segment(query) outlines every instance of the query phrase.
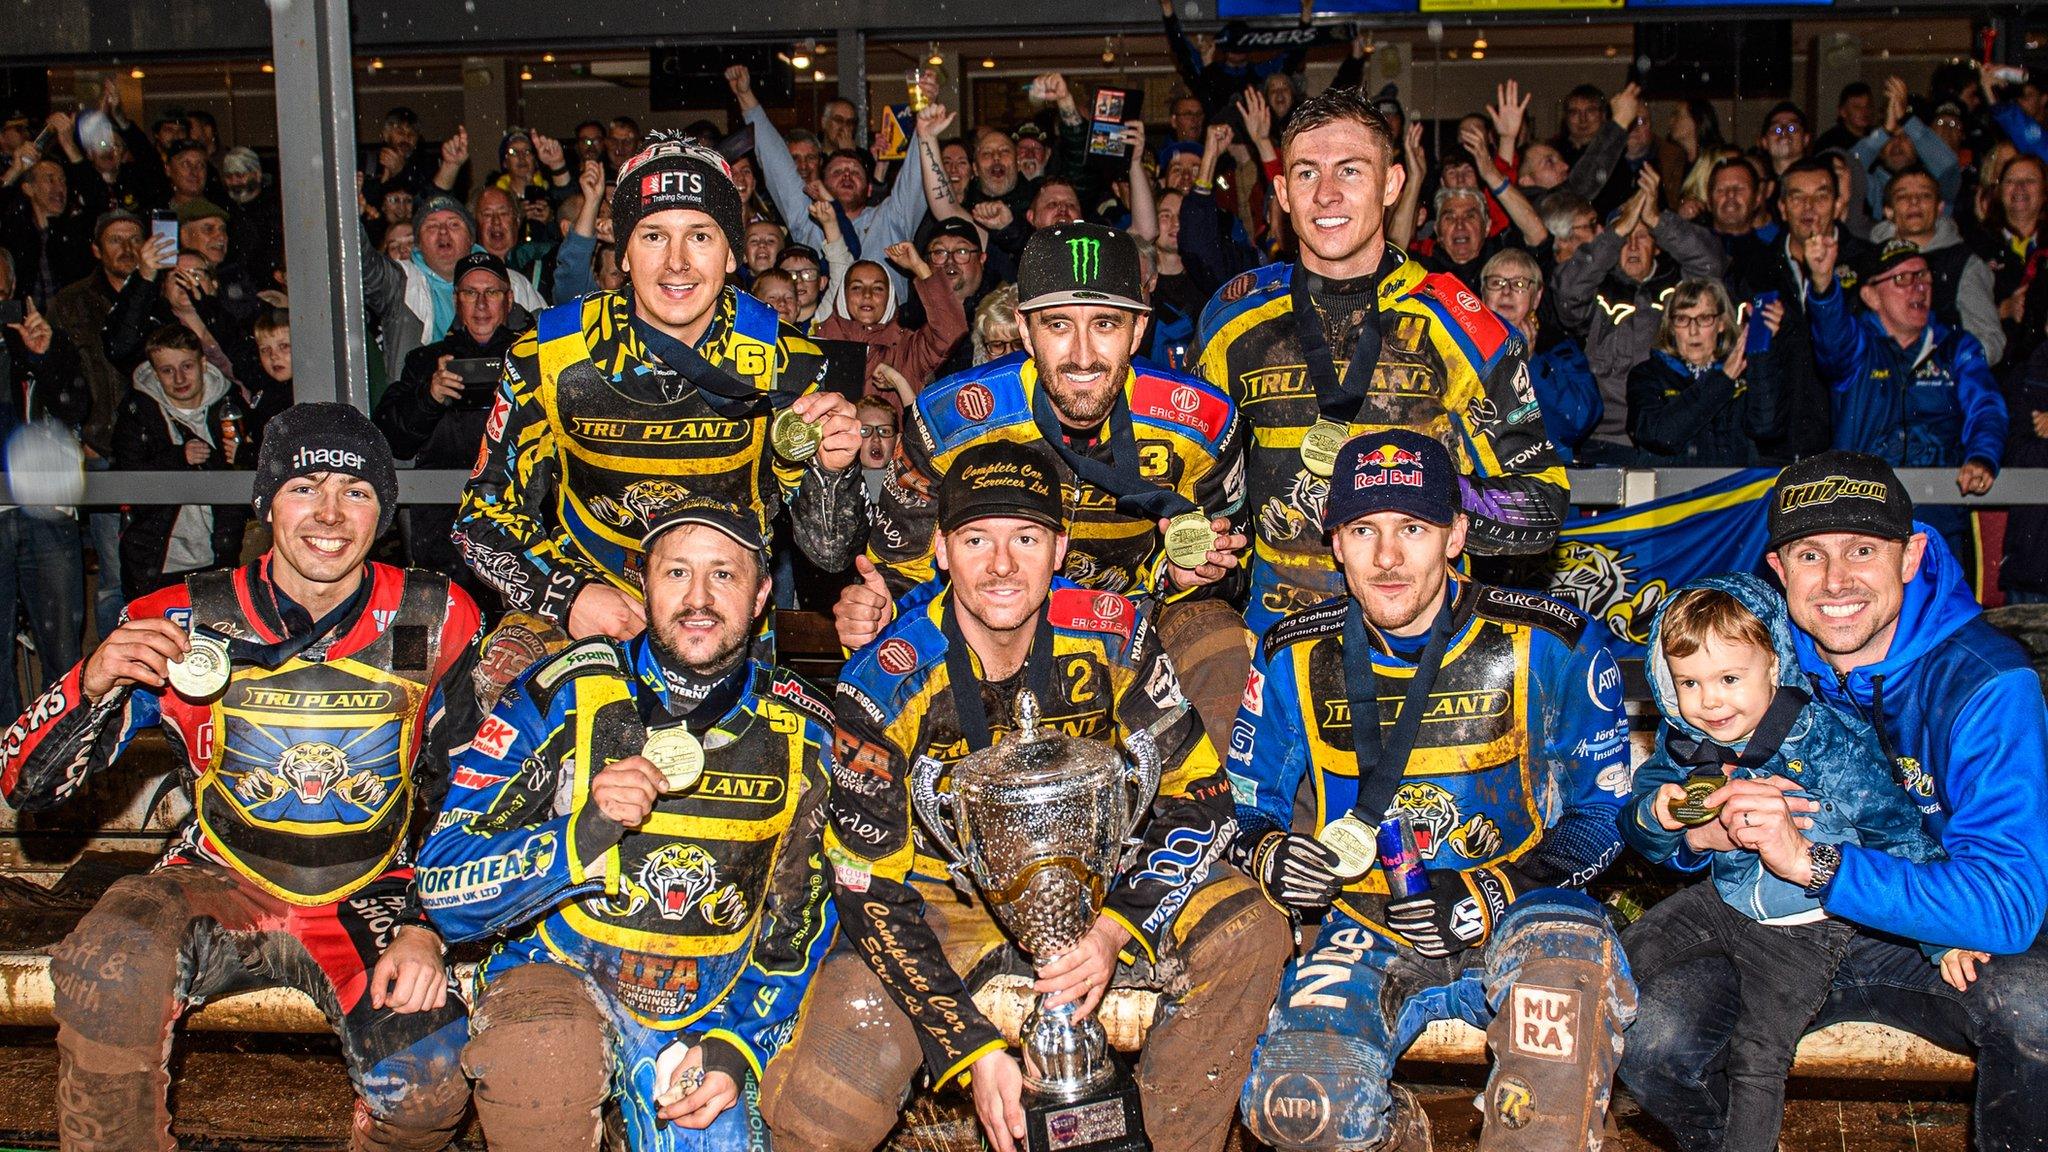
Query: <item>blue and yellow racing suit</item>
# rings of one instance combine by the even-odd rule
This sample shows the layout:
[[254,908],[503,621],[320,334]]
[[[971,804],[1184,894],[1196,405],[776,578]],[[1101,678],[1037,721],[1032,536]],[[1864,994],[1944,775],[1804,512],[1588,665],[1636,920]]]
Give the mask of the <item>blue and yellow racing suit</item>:
[[[1422,266],[1389,246],[1375,290],[1381,347],[1375,372],[1349,430],[1354,434],[1375,428],[1402,426],[1442,440],[1463,473],[1464,508],[1471,520],[1468,549],[1475,554],[1548,552],[1566,511],[1569,490],[1563,467],[1548,439],[1526,365],[1527,342],[1451,274],[1427,274]],[[1294,318],[1293,278],[1307,274],[1296,264],[1275,264],[1244,273],[1224,286],[1203,312],[1196,372],[1235,400],[1248,429],[1247,514],[1254,535],[1247,623],[1258,636],[1281,617],[1344,591],[1320,529],[1329,481],[1303,467],[1301,438],[1321,414]],[[1373,314],[1372,299],[1360,285],[1329,286],[1311,279],[1307,296],[1318,309],[1339,381],[1346,375],[1359,328]]]
[[670,693],[660,660],[646,634],[623,645],[593,637],[536,666],[506,694],[455,759],[448,803],[421,853],[421,898],[431,918],[455,941],[513,932],[477,969],[479,1003],[488,1005],[493,982],[528,964],[560,964],[577,973],[606,1008],[612,1037],[612,1083],[624,1109],[630,1146],[639,1149],[739,1150],[758,1145],[759,1117],[751,1104],[730,1108],[702,1133],[656,1123],[656,1060],[671,1043],[703,1047],[705,1069],[727,1072],[749,1101],[765,1066],[787,1038],[833,930],[833,912],[820,858],[820,831],[828,785],[832,713],[813,690],[792,674],[749,660],[735,702],[699,731],[706,767],[696,787],[662,797],[642,826],[627,831],[604,815],[590,799],[591,780],[603,768],[640,751],[644,710],[659,715]]
[[[1430,1021],[1454,1016],[1491,1031],[1497,1067],[1483,1104],[1490,1130],[1501,1125],[1540,1148],[1598,1143],[1606,1093],[1634,997],[1617,941],[1598,905],[1580,891],[1621,848],[1616,818],[1629,789],[1627,726],[1620,673],[1600,629],[1571,609],[1535,594],[1492,587],[1453,576],[1449,584],[1454,630],[1392,805],[1412,829],[1425,868],[1464,873],[1488,932],[1475,947],[1432,961],[1386,925],[1387,886],[1377,867],[1347,884],[1322,924],[1315,946],[1286,975],[1241,1105],[1255,1132],[1277,1148],[1370,1148],[1388,1132],[1388,1077],[1398,1056]],[[1360,788],[1341,647],[1348,597],[1286,617],[1267,634],[1253,668],[1228,759],[1243,845],[1288,831],[1312,833],[1351,810]],[[1383,730],[1393,726],[1420,650],[1368,627]],[[1548,1016],[1536,1033],[1521,1031],[1528,1011]],[[1558,1086],[1573,1076],[1580,1089],[1567,1096]]]

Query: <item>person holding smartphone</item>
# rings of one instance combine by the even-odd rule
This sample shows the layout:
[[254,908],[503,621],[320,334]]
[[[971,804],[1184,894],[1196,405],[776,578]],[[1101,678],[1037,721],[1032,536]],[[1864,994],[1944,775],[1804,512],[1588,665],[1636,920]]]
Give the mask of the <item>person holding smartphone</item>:
[[[400,459],[410,458],[417,468],[470,469],[476,462],[506,354],[520,331],[509,323],[512,307],[510,278],[503,260],[479,249],[460,259],[454,269],[456,320],[445,339],[414,349],[406,358],[400,377],[387,388],[372,417]],[[449,535],[456,511],[455,506],[408,506],[399,513],[409,564],[453,577],[475,598],[489,619],[500,612],[501,597],[460,559]]]

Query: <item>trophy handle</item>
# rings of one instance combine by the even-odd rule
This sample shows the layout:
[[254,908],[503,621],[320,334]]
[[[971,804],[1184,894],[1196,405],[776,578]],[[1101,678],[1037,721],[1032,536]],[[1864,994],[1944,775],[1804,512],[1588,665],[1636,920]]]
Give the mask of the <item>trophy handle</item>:
[[912,766],[909,783],[912,805],[927,834],[947,858],[949,872],[957,878],[965,877],[966,855],[950,834],[951,797],[939,794],[937,783],[945,767],[933,757],[920,756]]
[[[1132,757],[1132,765],[1127,769],[1126,781],[1132,788],[1132,798],[1123,833],[1125,853],[1142,843],[1136,836],[1139,825],[1143,822],[1162,779],[1163,765],[1154,737],[1148,729],[1128,732],[1124,741]],[[1119,860],[1119,872],[1124,861]]]

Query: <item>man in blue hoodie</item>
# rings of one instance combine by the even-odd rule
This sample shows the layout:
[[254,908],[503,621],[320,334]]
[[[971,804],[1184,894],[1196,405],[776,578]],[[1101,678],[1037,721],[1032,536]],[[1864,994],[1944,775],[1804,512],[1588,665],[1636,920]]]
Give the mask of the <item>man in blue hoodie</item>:
[[[1797,784],[1785,779],[1732,781],[1706,851],[1728,850],[1738,834],[1771,873],[1815,896],[1830,915],[1859,924],[1813,1027],[1851,1019],[1881,1022],[1977,1056],[1975,1130],[1978,1149],[2048,1149],[2039,1103],[2048,1093],[2048,946],[2039,939],[2048,897],[2048,707],[2022,648],[1985,623],[1940,535],[1913,520],[1910,499],[1889,467],[1874,457],[1836,450],[1798,462],[1780,475],[1770,506],[1770,564],[1785,583],[1798,659],[1819,699],[1852,711],[1874,727],[1881,747],[1948,859],[1915,863],[1868,847],[1814,843],[1802,829],[1816,805],[1788,794]],[[1726,1092],[1723,1064],[1737,1014],[1736,975],[1725,959],[1701,957],[1664,967],[1636,965],[1641,1011],[1628,1037],[1619,1075],[1645,1109],[1673,1130],[1684,1152],[1721,1148]],[[1967,991],[1957,991],[1908,940],[1991,953]]]

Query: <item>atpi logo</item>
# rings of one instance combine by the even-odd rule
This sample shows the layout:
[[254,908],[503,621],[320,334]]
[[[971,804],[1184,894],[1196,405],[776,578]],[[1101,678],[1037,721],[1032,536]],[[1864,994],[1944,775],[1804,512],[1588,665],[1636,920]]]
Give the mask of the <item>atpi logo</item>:
[[1100,240],[1092,237],[1075,237],[1068,240],[1071,258],[1073,279],[1080,283],[1091,283],[1099,274]]

